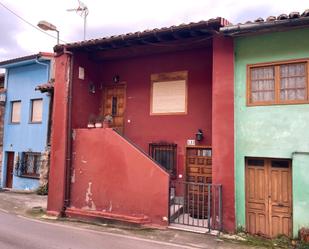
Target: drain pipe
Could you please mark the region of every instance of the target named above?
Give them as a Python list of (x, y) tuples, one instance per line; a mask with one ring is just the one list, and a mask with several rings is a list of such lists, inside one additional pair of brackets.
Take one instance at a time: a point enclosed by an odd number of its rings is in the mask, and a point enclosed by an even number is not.
[(68, 92), (67, 104), (66, 109), (67, 107), (67, 119), (66, 128), (67, 132), (66, 145), (66, 152), (65, 173), (64, 195), (63, 207), (60, 215), (65, 216), (65, 212), (67, 208), (70, 204), (70, 194), (71, 190), (70, 186), (71, 178), (72, 146), (72, 122), (71, 124), (72, 118), (71, 119), (72, 109), (72, 92), (73, 76), (73, 72), (74, 56), (72, 52), (68, 51), (67, 51), (65, 47), (63, 53), (65, 54), (69, 54), (70, 58), (69, 63), (70, 61), (69, 70)]
[(303, 151), (295, 151), (293, 152), (292, 153), (292, 157), (294, 157), (294, 155), (308, 155), (309, 157), (309, 152)]
[[(40, 65), (46, 66), (48, 69), (49, 65), (50, 64), (44, 63), (39, 61), (39, 57), (40, 58), (43, 56), (39, 55), (35, 58), (35, 62)], [(51, 67), (48, 71), (47, 69), (47, 81), (51, 80), (50, 79), (50, 73)]]

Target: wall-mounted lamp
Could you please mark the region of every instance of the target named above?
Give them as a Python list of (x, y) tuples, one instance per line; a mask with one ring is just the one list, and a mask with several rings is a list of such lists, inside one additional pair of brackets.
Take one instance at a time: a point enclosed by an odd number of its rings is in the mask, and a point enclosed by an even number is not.
[(115, 83), (119, 83), (120, 79), (120, 76), (119, 75), (115, 75), (114, 77), (113, 75), (113, 82)]
[(203, 137), (203, 133), (201, 129), (198, 129), (198, 132), (196, 134), (196, 140), (199, 141), (203, 140), (204, 136)]
[(95, 94), (95, 84), (91, 82), (89, 84), (89, 93)]

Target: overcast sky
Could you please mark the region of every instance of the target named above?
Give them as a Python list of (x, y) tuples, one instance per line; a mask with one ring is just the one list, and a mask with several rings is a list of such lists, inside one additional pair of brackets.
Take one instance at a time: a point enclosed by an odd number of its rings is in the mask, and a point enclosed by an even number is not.
[[(309, 0), (260, 0), (256, 1), (240, 0), (142, 0), (83, 0), (89, 10), (89, 14), (87, 20), (87, 39), (96, 38), (118, 34), (181, 24), (214, 18), (219, 16), (227, 19), (233, 23), (243, 22), (261, 17), (265, 18), (271, 15), (277, 16), (282, 13), (289, 13), (293, 11), (302, 12), (309, 7)], [(67, 42), (78, 41), (83, 39), (83, 18), (76, 13), (65, 10), (78, 7), (78, 0), (0, 0), (0, 2), (14, 12), (22, 17), (29, 22), (35, 25), (41, 20), (45, 20), (55, 25), (60, 32), (60, 39)], [(21, 56), (37, 53), (40, 51), (52, 51), (53, 46), (57, 43), (55, 39), (39, 31), (33, 27), (19, 19), (2, 6), (0, 4), (0, 61)], [(48, 34), (56, 35), (53, 31)]]

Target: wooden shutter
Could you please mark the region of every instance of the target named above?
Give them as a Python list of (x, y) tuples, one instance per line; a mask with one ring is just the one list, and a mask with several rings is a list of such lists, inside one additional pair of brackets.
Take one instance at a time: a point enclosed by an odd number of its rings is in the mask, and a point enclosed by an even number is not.
[(153, 97), (152, 95), (153, 106), (152, 113), (186, 113), (186, 82), (183, 80), (180, 81), (155, 82), (153, 84)]
[(12, 103), (12, 107), (11, 122), (14, 123), (18, 123), (20, 122), (21, 108), (21, 101), (15, 101), (13, 102)]
[(152, 115), (165, 114), (187, 114), (187, 81), (188, 75), (187, 71), (179, 71), (177, 72), (154, 74), (151, 75), (151, 111), (150, 111)]
[(42, 109), (43, 103), (42, 99), (38, 99), (36, 100), (32, 100), (32, 111), (31, 122), (41, 122), (42, 120)]

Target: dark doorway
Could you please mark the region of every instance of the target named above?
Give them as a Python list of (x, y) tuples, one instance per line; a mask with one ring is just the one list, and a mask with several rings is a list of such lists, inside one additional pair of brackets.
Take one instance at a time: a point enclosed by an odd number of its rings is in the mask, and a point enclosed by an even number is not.
[(6, 153), (7, 155), (7, 165), (6, 182), (6, 187), (8, 188), (12, 188), (13, 179), (13, 175), (14, 159), (14, 152), (8, 152)]

